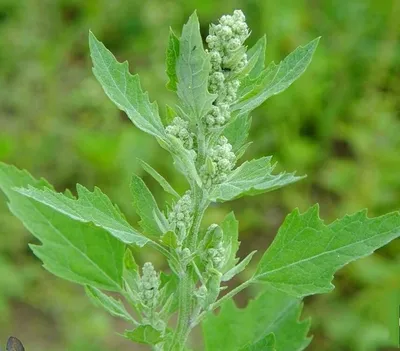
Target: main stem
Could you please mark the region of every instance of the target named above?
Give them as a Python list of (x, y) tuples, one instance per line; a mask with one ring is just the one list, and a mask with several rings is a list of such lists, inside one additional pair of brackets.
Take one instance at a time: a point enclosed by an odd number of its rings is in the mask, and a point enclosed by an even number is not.
[[(183, 271), (178, 288), (179, 308), (177, 325), (172, 343), (168, 351), (179, 351), (183, 350), (187, 339), (191, 329), (192, 306), (192, 302), (194, 286), (193, 277), (194, 271), (193, 266), (189, 264)], [(187, 242), (187, 246), (193, 254), (197, 248), (197, 241), (201, 223), (206, 207), (204, 190), (196, 185), (193, 187), (194, 209), (194, 215), (193, 224), (189, 233)]]

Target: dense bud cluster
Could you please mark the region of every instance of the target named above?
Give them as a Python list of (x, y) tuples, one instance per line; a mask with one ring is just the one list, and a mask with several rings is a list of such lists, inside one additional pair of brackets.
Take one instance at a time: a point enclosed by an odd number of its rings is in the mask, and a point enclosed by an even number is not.
[(193, 212), (192, 200), (190, 191), (187, 191), (178, 201), (170, 212), (168, 216), (168, 220), (173, 230), (175, 231), (181, 243), (186, 236), (186, 230), (191, 224)]
[(141, 300), (144, 305), (150, 308), (155, 308), (157, 305), (159, 294), (160, 279), (155, 270), (151, 262), (146, 262), (143, 267), (142, 271), (142, 275), (139, 286), (139, 295)]
[(223, 246), (222, 242), (219, 242), (215, 248), (211, 248), (207, 250), (207, 262), (211, 263), (213, 268), (220, 269), (222, 266), (224, 262), (225, 256), (225, 250)]
[(172, 122), (171, 124), (166, 127), (166, 133), (175, 137), (179, 139), (182, 143), (185, 148), (189, 150), (193, 148), (193, 133), (191, 133), (188, 129), (188, 122), (179, 117), (175, 117)]
[(218, 95), (213, 108), (206, 118), (206, 122), (209, 127), (222, 126), (228, 121), (230, 116), (229, 107), (236, 99), (236, 95), (240, 84), (239, 80), (230, 78), (232, 74), (240, 72), (247, 64), (247, 56), (243, 44), (249, 33), (243, 12), (239, 10), (235, 10), (233, 16), (225, 15), (221, 17), (218, 25), (211, 25), (209, 34), (206, 39), (209, 49), (209, 54), (212, 67), (209, 78), (209, 89), (211, 93)]
[(232, 151), (232, 145), (228, 141), (226, 137), (222, 136), (218, 139), (218, 144), (210, 150), (208, 152), (206, 163), (201, 169), (200, 172), (202, 179), (204, 183), (207, 188), (211, 187), (213, 184), (217, 184), (223, 182), (227, 176), (234, 166), (236, 159), (235, 155)]

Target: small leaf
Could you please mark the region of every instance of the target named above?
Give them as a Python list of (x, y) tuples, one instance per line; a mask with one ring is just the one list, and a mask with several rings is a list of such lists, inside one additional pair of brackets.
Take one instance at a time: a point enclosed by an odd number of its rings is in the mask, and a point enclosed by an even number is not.
[(105, 294), (98, 289), (94, 287), (89, 286), (85, 286), (86, 293), (93, 303), (97, 306), (102, 307), (113, 316), (121, 318), (129, 322), (132, 322), (132, 318), (125, 308), (124, 304), (119, 300), (117, 300), (112, 297)]
[[(232, 111), (236, 111), (238, 110), (242, 113), (250, 112), (251, 111), (262, 104), (268, 98), (281, 92), (288, 88), (306, 69), (311, 61), (313, 55), (319, 41), (319, 37), (303, 47), (299, 47), (285, 58), (278, 66), (273, 62), (265, 69), (257, 79), (252, 90), (243, 96), (243, 92), (239, 90), (239, 96), (242, 96), (239, 102), (232, 107)], [(247, 85), (242, 88), (246, 89)]]
[(38, 189), (30, 185), (26, 188), (20, 188), (15, 190), (19, 193), (43, 204), (73, 219), (73, 220), (87, 223), (91, 222), (97, 226), (107, 231), (116, 238), (128, 244), (134, 244), (139, 246), (143, 246), (150, 240), (130, 226), (120, 211), (100, 189), (96, 187), (92, 193), (82, 185), (77, 184), (78, 199), (72, 199), (60, 193), (55, 192), (48, 188), (42, 189)]
[(236, 254), (239, 248), (240, 243), (238, 240), (239, 233), (238, 228), (238, 223), (233, 212), (230, 212), (224, 219), (221, 224), (223, 235), (223, 244), (226, 251), (225, 255), (227, 259), (223, 267), (223, 271), (224, 273), (235, 267), (238, 261)]
[(232, 146), (232, 150), (236, 155), (245, 142), (247, 140), (252, 121), (251, 117), (247, 114), (240, 114), (230, 123), (226, 127), (224, 130), (224, 135)]
[(221, 309), (218, 315), (209, 314), (202, 324), (203, 336), (205, 341), (206, 351), (212, 351), (239, 350), (243, 347), (251, 345), (267, 337), (273, 333), (275, 337), (275, 344), (276, 350), (283, 351), (297, 351), (304, 350), (310, 342), (310, 338), (306, 338), (310, 325), (310, 320), (299, 321), (298, 318), (302, 307), (300, 300), (278, 291), (270, 289), (264, 292), (257, 297), (249, 302), (245, 309), (237, 308), (233, 300), (229, 299), (222, 304)]
[[(91, 285), (101, 289), (120, 292), (122, 283), (122, 272), (124, 249), (124, 244), (112, 236), (108, 232), (89, 223), (74, 220), (50, 207), (28, 197), (24, 196), (13, 190), (14, 188), (29, 187), (50, 187), (44, 180), (36, 180), (28, 172), (19, 170), (15, 167), (0, 163), (0, 188), (7, 195), (11, 212), (22, 221), (24, 225), (36, 238), (42, 242), (42, 246), (30, 245), (32, 250), (43, 262), (45, 268), (52, 273), (62, 278), (84, 285)], [(44, 192), (53, 190), (45, 188)]]
[(152, 326), (148, 325), (142, 325), (137, 328), (131, 331), (125, 331), (124, 336), (129, 339), (133, 341), (138, 343), (150, 345), (154, 345), (162, 341), (162, 337), (161, 332), (153, 328)]
[(223, 275), (221, 280), (225, 282), (230, 280), (235, 276), (243, 271), (251, 260), (253, 256), (257, 251), (255, 251), (257, 250), (253, 251), (247, 256), (237, 265), (228, 271), (224, 274)]
[(124, 269), (123, 273), (124, 281), (124, 286), (125, 290), (129, 296), (131, 301), (132, 301), (136, 304), (140, 303), (138, 294), (139, 290), (140, 278), (138, 265), (135, 261), (131, 251), (128, 247), (125, 252), (124, 259)]
[(319, 217), (317, 204), (306, 212), (301, 215), (297, 209), (287, 216), (272, 244), (261, 259), (254, 277), (256, 281), (267, 283), (275, 288), (299, 297), (320, 293), (330, 292), (334, 287), (331, 282), (335, 272), (346, 264), (359, 258), (366, 256), (392, 240), (400, 236), (400, 213), (396, 212), (390, 213), (380, 217), (368, 218), (365, 210), (335, 221), (329, 225), (325, 225)]
[(159, 209), (155, 200), (152, 194), (144, 182), (140, 177), (133, 175), (131, 181), (130, 186), (133, 197), (133, 204), (135, 209), (137, 213), (141, 218), (140, 225), (144, 231), (146, 233), (152, 236), (162, 236), (167, 230), (168, 224), (166, 219), (162, 213)]
[(295, 176), (293, 173), (282, 173), (275, 175), (271, 174), (275, 166), (271, 164), (271, 157), (264, 157), (259, 159), (255, 159), (251, 161), (247, 161), (233, 171), (224, 182), (214, 187), (209, 196), (210, 201), (227, 201), (238, 198), (245, 195), (256, 195), (274, 190), (295, 182), (303, 178)]
[(157, 181), (164, 190), (165, 191), (170, 194), (179, 199), (180, 195), (175, 191), (165, 178), (161, 175), (152, 167), (148, 164), (142, 160), (138, 159), (143, 169)]
[(200, 27), (196, 13), (192, 13), (188, 21), (184, 26), (180, 40), (180, 49), (177, 67), (177, 76), (178, 80), (177, 91), (178, 95), (182, 102), (187, 115), (194, 118), (197, 123), (212, 107), (212, 103), (216, 97), (208, 92), (208, 78), (211, 67), (209, 58), (203, 47), (203, 41), (200, 32)]
[(166, 86), (169, 90), (173, 91), (177, 91), (177, 83), (176, 66), (179, 55), (180, 47), (180, 43), (179, 39), (175, 34), (171, 28), (170, 29), (167, 51), (166, 56), (166, 71), (169, 81)]
[(93, 63), (93, 71), (108, 97), (116, 104), (119, 109), (123, 110), (137, 127), (143, 131), (159, 138), (165, 138), (165, 131), (159, 116), (157, 104), (155, 102), (150, 103), (147, 92), (143, 92), (140, 83), (139, 77), (137, 74), (133, 76), (129, 73), (127, 62), (119, 63), (108, 49), (90, 32), (89, 37), (90, 50)]
[(161, 272), (160, 277), (161, 281), (160, 298), (160, 303), (162, 307), (160, 314), (164, 315), (165, 317), (169, 316), (177, 310), (179, 306), (179, 300), (177, 297), (177, 295), (179, 280), (178, 276), (174, 274), (166, 274), (163, 272)]
[(252, 58), (257, 58), (257, 60), (249, 74), (249, 78), (257, 78), (263, 70), (265, 66), (265, 56), (267, 40), (265, 35), (259, 39), (253, 47), (249, 49), (247, 53), (248, 61), (250, 62), (254, 59)]
[(174, 231), (167, 231), (161, 238), (162, 242), (167, 246), (173, 249), (177, 248), (178, 244), (178, 239)]
[(175, 109), (168, 105), (166, 105), (165, 116), (163, 119), (164, 125), (168, 125), (171, 124), (174, 119), (174, 118), (178, 116), (177, 111), (176, 113)]
[(139, 268), (130, 249), (128, 247), (125, 251), (124, 258), (124, 268), (133, 276), (136, 281), (139, 281)]

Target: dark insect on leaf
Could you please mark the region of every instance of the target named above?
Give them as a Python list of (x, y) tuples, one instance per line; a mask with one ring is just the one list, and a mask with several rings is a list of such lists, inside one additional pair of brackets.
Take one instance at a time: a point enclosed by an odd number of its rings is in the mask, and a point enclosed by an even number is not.
[(7, 342), (6, 351), (25, 351), (25, 349), (23, 345), (20, 340), (15, 337), (10, 336)]
[(192, 53), (197, 47), (196, 44), (192, 49)]

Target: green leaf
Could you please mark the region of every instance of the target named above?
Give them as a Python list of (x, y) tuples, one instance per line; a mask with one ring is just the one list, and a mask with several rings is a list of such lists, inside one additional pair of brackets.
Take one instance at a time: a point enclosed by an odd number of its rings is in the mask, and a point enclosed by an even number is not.
[(249, 345), (255, 344), (259, 341), (266, 338), (273, 333), (275, 337), (275, 343), (276, 350), (283, 351), (298, 351), (303, 350), (309, 344), (310, 340), (307, 336), (311, 320), (297, 321), (302, 307), (300, 300), (275, 290), (268, 290), (249, 302), (245, 309), (239, 309), (231, 299), (224, 302), (218, 315), (209, 314), (202, 324), (203, 333), (206, 351), (214, 351), (237, 350)]
[(143, 169), (157, 181), (164, 190), (165, 191), (170, 194), (179, 199), (180, 195), (175, 191), (165, 178), (161, 175), (152, 167), (148, 164), (142, 160), (138, 159)]
[(221, 281), (228, 281), (232, 279), (235, 276), (240, 273), (244, 270), (251, 260), (253, 256), (257, 251), (253, 251), (247, 256), (238, 264), (222, 275)]
[(183, 103), (185, 111), (190, 118), (194, 118), (198, 122), (211, 109), (212, 103), (216, 97), (208, 92), (208, 78), (211, 67), (209, 58), (203, 47), (203, 41), (201, 37), (198, 19), (195, 12), (190, 17), (188, 21), (184, 26), (180, 40), (180, 51), (177, 66), (177, 76), (178, 80), (177, 91), (179, 97)]
[(248, 137), (252, 121), (251, 117), (247, 114), (240, 114), (230, 123), (226, 127), (224, 130), (224, 135), (232, 146), (232, 151), (236, 154), (244, 144)]
[(224, 273), (232, 269), (237, 264), (238, 260), (236, 257), (236, 254), (239, 248), (240, 243), (238, 240), (239, 233), (238, 226), (239, 224), (235, 217), (234, 213), (230, 212), (224, 219), (221, 224), (221, 228), (223, 232), (223, 245), (226, 251), (225, 255), (227, 259), (223, 267), (223, 271)]
[(274, 190), (295, 182), (305, 177), (296, 177), (293, 173), (282, 173), (275, 175), (271, 174), (275, 166), (271, 164), (271, 157), (263, 157), (263, 158), (247, 161), (233, 171), (224, 182), (214, 187), (209, 196), (210, 201), (227, 201), (238, 198), (245, 195), (256, 195)]
[(154, 345), (158, 343), (163, 340), (162, 339), (161, 332), (149, 325), (142, 325), (137, 328), (131, 331), (126, 331), (124, 334), (125, 337), (135, 342), (143, 344)]
[(130, 298), (130, 301), (132, 301), (136, 304), (140, 304), (139, 291), (140, 277), (139, 273), (139, 269), (137, 264), (130, 249), (127, 247), (123, 260), (123, 264), (124, 262), (123, 268), (124, 288)]
[(121, 318), (131, 323), (133, 320), (129, 313), (127, 312), (125, 307), (123, 303), (119, 300), (117, 300), (112, 297), (105, 294), (98, 289), (94, 287), (90, 286), (85, 286), (86, 293), (95, 306), (102, 307), (113, 316)]
[(179, 280), (178, 276), (174, 274), (166, 274), (162, 271), (160, 274), (161, 283), (160, 296), (160, 303), (162, 307), (160, 311), (160, 318), (166, 319), (179, 308), (179, 300), (177, 297), (178, 290)]
[(368, 218), (366, 210), (339, 219), (326, 226), (319, 217), (319, 209), (317, 204), (301, 215), (297, 209), (287, 216), (275, 239), (260, 261), (254, 279), (259, 282), (263, 282), (295, 296), (301, 297), (313, 294), (330, 292), (334, 287), (331, 283), (334, 273), (346, 264), (359, 258), (369, 255), (375, 250), (383, 246), (392, 240), (400, 236), (400, 213), (394, 212), (377, 218)]
[(275, 338), (274, 334), (271, 333), (262, 339), (243, 348), (239, 351), (276, 351), (275, 344)]
[(250, 62), (254, 59), (252, 58), (257, 58), (257, 60), (254, 66), (250, 72), (248, 76), (250, 77), (248, 78), (257, 78), (262, 71), (264, 70), (265, 64), (265, 56), (267, 40), (265, 35), (259, 39), (253, 47), (249, 49), (247, 53), (248, 61)]
[(178, 246), (178, 239), (174, 231), (167, 231), (161, 238), (162, 242), (167, 246), (173, 249), (176, 249)]
[(107, 231), (116, 238), (127, 244), (134, 244), (139, 246), (143, 246), (150, 240), (131, 227), (117, 207), (113, 205), (109, 198), (96, 187), (92, 193), (82, 185), (77, 184), (78, 199), (72, 199), (62, 194), (47, 188), (43, 189), (39, 189), (30, 185), (26, 188), (22, 188), (16, 189), (19, 193), (52, 208), (52, 209), (61, 213), (77, 221), (84, 222), (91, 222), (95, 225), (102, 228)]
[(152, 236), (162, 236), (168, 229), (168, 223), (165, 217), (159, 209), (155, 200), (152, 194), (144, 182), (140, 177), (133, 175), (131, 181), (130, 186), (133, 197), (133, 203), (136, 213), (141, 217), (141, 221), (139, 223), (142, 228), (144, 232)]
[[(251, 91), (250, 91), (243, 96), (243, 91), (239, 91), (239, 96), (242, 96), (239, 102), (232, 106), (232, 111), (236, 111), (238, 110), (242, 113), (249, 112), (259, 106), (270, 97), (283, 91), (289, 87), (306, 69), (311, 61), (313, 55), (319, 41), (319, 37), (312, 41), (303, 47), (299, 47), (290, 54), (282, 61), (277, 65), (273, 62), (264, 70), (256, 80)], [(246, 89), (248, 85), (244, 85), (242, 89)]]
[(93, 63), (93, 71), (108, 97), (116, 104), (118, 108), (124, 111), (135, 125), (137, 127), (143, 131), (159, 138), (165, 138), (165, 132), (159, 115), (156, 102), (150, 103), (147, 92), (143, 92), (140, 83), (139, 77), (137, 74), (133, 76), (129, 73), (128, 62), (120, 63), (116, 60), (112, 53), (90, 32), (89, 39), (90, 50)]
[(247, 51), (247, 58), (248, 62), (246, 66), (238, 75), (234, 77), (240, 80), (241, 84), (240, 84), (242, 88), (248, 84), (261, 73), (264, 68), (265, 55), (266, 45), (266, 36), (261, 37), (253, 47)]
[(180, 43), (179, 39), (175, 34), (171, 28), (170, 28), (166, 58), (166, 71), (169, 81), (166, 86), (169, 90), (173, 91), (177, 91), (177, 82), (176, 65), (178, 60), (180, 48)]
[[(23, 222), (24, 226), (38, 239), (42, 242), (43, 246), (30, 245), (31, 249), (43, 262), (45, 268), (52, 273), (62, 278), (84, 285), (91, 285), (101, 289), (116, 291), (121, 291), (124, 248), (124, 244), (110, 235), (106, 231), (91, 224), (74, 220), (50, 207), (24, 196), (12, 189), (16, 188), (32, 186), (36, 187), (49, 187), (48, 183), (43, 180), (36, 180), (28, 172), (19, 170), (12, 166), (0, 163), (0, 188), (7, 196), (9, 200), (9, 207), (12, 213)], [(42, 191), (52, 191), (46, 188)]]

